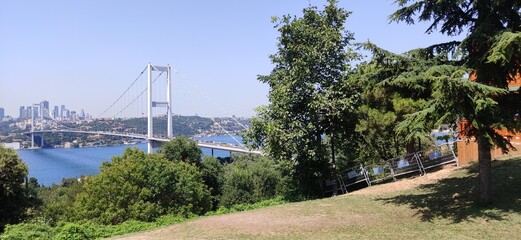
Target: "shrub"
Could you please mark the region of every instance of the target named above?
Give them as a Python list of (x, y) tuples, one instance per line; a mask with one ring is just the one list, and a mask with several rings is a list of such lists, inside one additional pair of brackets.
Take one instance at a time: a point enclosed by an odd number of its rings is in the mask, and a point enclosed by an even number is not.
[(247, 203), (253, 203), (272, 198), (276, 196), (279, 191), (282, 176), (274, 161), (264, 156), (250, 156), (246, 157), (236, 157), (236, 160), (232, 163), (226, 166), (223, 181), (221, 201), (221, 205), (228, 208), (236, 204)]
[(205, 183), (210, 189), (212, 198), (213, 206), (212, 210), (217, 209), (222, 191), (222, 186), (224, 170), (224, 166), (218, 159), (213, 157), (205, 156), (201, 162), (201, 173)]
[(92, 237), (87, 234), (87, 230), (84, 226), (72, 223), (68, 223), (62, 227), (60, 231), (55, 237), (54, 239), (59, 240), (79, 240), (92, 239)]
[(72, 213), (69, 209), (73, 207), (74, 202), (79, 193), (83, 190), (83, 182), (75, 178), (66, 178), (68, 179), (63, 179), (60, 185), (54, 184), (50, 187), (40, 187), (38, 192), (38, 196), (42, 198), (43, 203), (43, 207), (41, 208), (40, 215), (44, 220), (52, 226), (55, 226), (57, 222), (61, 221), (65, 221), (70, 218)]
[(24, 240), (28, 239), (37, 240), (43, 240), (52, 239), (53, 234), (54, 236), (53, 228), (48, 225), (41, 223), (21, 223), (14, 225), (7, 225), (4, 233), (0, 237), (1, 240)]
[(137, 149), (126, 149), (122, 157), (114, 157), (111, 163), (104, 163), (100, 170), (100, 174), (87, 179), (84, 186), (84, 191), (80, 193), (74, 204), (75, 220), (85, 220), (90, 219), (102, 224), (118, 224), (131, 219), (150, 222), (160, 216), (169, 214), (176, 215), (203, 214), (211, 208), (210, 193), (201, 176), (196, 166), (183, 162), (177, 161), (173, 162), (168, 160), (161, 154), (152, 154), (148, 155)]

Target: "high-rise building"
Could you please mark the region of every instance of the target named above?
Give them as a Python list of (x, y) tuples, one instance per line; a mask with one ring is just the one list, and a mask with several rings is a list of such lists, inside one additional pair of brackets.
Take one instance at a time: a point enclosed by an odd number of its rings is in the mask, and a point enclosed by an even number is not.
[(74, 121), (80, 120), (79, 119), (79, 117), (77, 113), (75, 112), (77, 111), (70, 111), (70, 119)]
[(42, 108), (49, 110), (49, 102), (46, 100), (45, 100), (40, 103), (40, 104)]
[(4, 110), (5, 109), (0, 107), (0, 120), (4, 118), (4, 114), (5, 114)]
[(40, 103), (40, 113), (43, 117), (44, 118), (51, 118), (50, 113), (49, 102), (46, 100), (45, 100)]
[(34, 118), (39, 118), (40, 116), (39, 112), (40, 114), (39, 106), (37, 105), (33, 106), (27, 106), (25, 111), (25, 115), (28, 119), (32, 118), (32, 114), (34, 114)]
[(32, 111), (37, 110), (35, 109), (33, 110), (33, 106), (27, 106), (25, 109), (25, 117), (26, 119), (30, 119), (31, 118), (33, 113), (34, 113), (34, 117), (37, 118), (37, 111), (35, 112)]
[(79, 114), (79, 119), (81, 120), (85, 120), (85, 114), (84, 109), (81, 109), (80, 113)]
[(65, 105), (61, 105), (60, 112), (60, 116), (62, 119), (66, 118), (66, 112)]
[(25, 110), (25, 106), (20, 106), (19, 111), (19, 119), (25, 119), (27, 115), (26, 114)]
[(53, 119), (56, 119), (54, 120), (58, 119), (59, 115), (59, 108), (58, 106), (54, 106), (54, 109), (52, 113), (53, 117)]

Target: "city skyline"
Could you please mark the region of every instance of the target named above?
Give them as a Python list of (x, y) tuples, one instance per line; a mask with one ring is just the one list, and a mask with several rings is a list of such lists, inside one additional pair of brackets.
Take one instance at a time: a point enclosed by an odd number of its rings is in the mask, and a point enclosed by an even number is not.
[[(252, 116), (256, 107), (267, 104), (268, 86), (259, 82), (256, 76), (268, 74), (273, 68), (268, 55), (276, 53), (279, 33), (271, 21), (272, 16), (294, 15), (302, 17), (302, 9), (314, 4), (321, 10), (328, 1), (320, 0), (282, 2), (273, 0), (252, 2), (234, 1), (205, 1), (203, 5), (188, 2), (152, 1), (146, 6), (141, 2), (127, 2), (123, 4), (109, 1), (96, 1), (80, 2), (56, 1), (51, 3), (38, 1), (1, 1), (0, 6), (0, 31), (3, 36), (0, 40), (0, 104), (5, 110), (5, 115), (16, 117), (20, 105), (31, 105), (45, 99), (51, 102), (65, 103), (72, 109), (87, 109), (93, 116), (97, 116), (125, 90), (148, 63), (159, 65), (170, 64), (176, 71), (173, 77), (174, 113), (182, 115), (221, 116)], [(425, 34), (426, 24), (411, 25), (388, 23), (388, 16), (398, 8), (392, 1), (383, 1), (377, 8), (368, 2), (350, 0), (337, 3), (340, 7), (353, 12), (347, 20), (346, 29), (354, 33), (355, 42), (371, 41), (388, 50), (399, 53), (418, 47), (425, 47), (436, 43), (454, 40), (436, 33)]]
[(29, 119), (33, 117), (32, 114), (34, 114), (34, 117), (37, 118), (43, 117), (44, 119), (63, 120), (85, 120), (91, 118), (90, 114), (86, 113), (83, 108), (79, 111), (72, 109), (68, 109), (65, 104), (54, 105), (52, 109), (50, 102), (46, 100), (42, 100), (40, 103), (25, 105), (20, 105), (18, 115), (6, 115), (16, 119)]

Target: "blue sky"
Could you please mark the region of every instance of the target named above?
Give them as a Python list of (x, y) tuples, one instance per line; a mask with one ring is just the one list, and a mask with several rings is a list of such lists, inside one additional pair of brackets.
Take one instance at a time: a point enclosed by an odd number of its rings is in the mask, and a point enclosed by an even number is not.
[[(78, 111), (82, 109), (94, 116), (98, 115), (116, 99), (131, 83), (148, 63), (159, 65), (171, 64), (180, 74), (174, 74), (174, 113), (183, 115), (220, 116), (253, 116), (255, 107), (267, 103), (268, 87), (257, 81), (257, 75), (267, 75), (273, 67), (268, 56), (275, 53), (278, 33), (271, 21), (271, 16), (281, 16), (287, 14), (301, 16), (302, 9), (312, 4), (322, 8), (327, 2), (323, 0), (279, 0), (247, 1), (241, 0), (157, 1), (92, 0), (88, 1), (52, 0), (48, 1), (32, 0), (0, 1), (0, 107), (5, 108), (6, 114), (18, 117), (18, 107), (48, 100), (51, 106), (65, 104), (69, 109)], [(422, 24), (411, 26), (404, 23), (388, 23), (387, 17), (398, 7), (388, 0), (373, 1), (341, 0), (339, 6), (353, 12), (346, 24), (346, 28), (353, 32), (358, 42), (370, 40), (380, 46), (394, 52), (402, 52), (415, 48), (452, 40), (439, 34), (424, 34), (427, 25)], [(216, 103), (209, 102), (207, 96)]]

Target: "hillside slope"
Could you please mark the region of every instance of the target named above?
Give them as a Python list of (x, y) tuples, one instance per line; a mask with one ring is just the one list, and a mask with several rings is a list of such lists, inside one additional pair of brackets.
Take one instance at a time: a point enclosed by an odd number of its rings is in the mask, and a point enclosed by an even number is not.
[(337, 197), (282, 205), (244, 212), (203, 218), (150, 231), (120, 237), (116, 239), (292, 239), (339, 239), (343, 238), (354, 239), (475, 239), (517, 239), (521, 233), (521, 175), (516, 173), (521, 169), (521, 158), (494, 162), (496, 200), (494, 208), (482, 208), (473, 203), (477, 192), (474, 188), (476, 180), (475, 167), (460, 167), (448, 166), (438, 171), (429, 173), (425, 176), (412, 178), (375, 186)]

